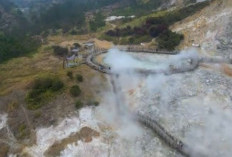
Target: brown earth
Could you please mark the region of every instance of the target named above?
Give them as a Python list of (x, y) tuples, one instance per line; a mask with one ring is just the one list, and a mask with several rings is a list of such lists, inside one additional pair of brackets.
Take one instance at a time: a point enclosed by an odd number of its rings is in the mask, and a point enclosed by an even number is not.
[(93, 137), (97, 137), (101, 135), (96, 131), (88, 127), (83, 127), (80, 131), (72, 135), (65, 139), (54, 144), (45, 152), (45, 156), (48, 157), (58, 156), (62, 150), (63, 150), (68, 146), (66, 145), (71, 144), (77, 142), (79, 140), (80, 140), (84, 142), (91, 142)]

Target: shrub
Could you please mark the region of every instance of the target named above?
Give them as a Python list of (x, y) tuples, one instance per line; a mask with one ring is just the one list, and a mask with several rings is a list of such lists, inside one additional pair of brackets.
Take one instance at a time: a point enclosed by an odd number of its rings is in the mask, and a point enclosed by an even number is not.
[(79, 109), (83, 107), (83, 103), (79, 100), (77, 100), (75, 104), (76, 109)]
[(31, 87), (35, 90), (45, 90), (51, 87), (52, 85), (52, 79), (50, 78), (39, 78), (35, 80), (33, 84), (33, 87)]
[(72, 71), (68, 71), (67, 74), (67, 76), (71, 79), (73, 79), (73, 75)]
[(181, 41), (182, 39), (183, 41), (184, 36), (181, 34), (176, 33), (169, 30), (167, 31), (166, 31), (161, 34), (160, 35), (157, 40), (159, 48), (164, 49), (170, 50), (174, 50), (175, 47), (178, 46)]
[(55, 92), (56, 91), (58, 91), (64, 87), (64, 83), (58, 79), (55, 79), (52, 83), (51, 90)]
[(28, 135), (28, 131), (27, 126), (23, 123), (24, 124), (20, 124), (18, 127), (18, 131), (17, 136), (19, 139), (23, 139)]
[(75, 85), (71, 87), (70, 90), (70, 94), (75, 97), (79, 96), (81, 94), (81, 90), (79, 86), (77, 85)]
[(95, 106), (99, 106), (99, 102), (98, 101), (94, 101), (93, 105)]
[(75, 30), (71, 30), (70, 34), (73, 35), (77, 35), (79, 33)]
[(79, 82), (83, 82), (83, 76), (79, 74), (76, 75), (76, 80)]
[(133, 44), (134, 42), (134, 38), (130, 37), (128, 40), (129, 44)]
[(111, 37), (117, 36), (116, 32), (114, 30), (110, 30), (105, 33), (105, 34), (109, 36), (113, 36)]
[(53, 46), (53, 50), (55, 55), (62, 57), (68, 54), (68, 50), (69, 49), (58, 46)]
[(163, 33), (163, 32), (168, 30), (168, 27), (167, 26), (163, 24), (163, 26), (161, 23), (160, 25), (152, 26), (149, 31), (150, 35), (150, 36), (155, 37), (156, 37), (160, 34)]
[(94, 16), (94, 19), (89, 22), (89, 24), (91, 31), (95, 31), (93, 32), (97, 31), (98, 28), (105, 26), (105, 23), (103, 14), (100, 12), (98, 13)]
[(98, 101), (94, 100), (88, 100), (86, 103), (87, 106), (98, 106), (100, 103)]
[(73, 46), (76, 48), (80, 48), (82, 46), (78, 43), (74, 43)]
[(26, 99), (27, 104), (27, 108), (33, 110), (37, 109), (41, 107), (45, 101), (49, 100), (54, 94), (56, 92), (60, 91), (64, 86), (63, 82), (57, 78), (46, 77), (44, 78), (40, 78), (36, 79), (33, 83), (32, 88), (27, 94)]

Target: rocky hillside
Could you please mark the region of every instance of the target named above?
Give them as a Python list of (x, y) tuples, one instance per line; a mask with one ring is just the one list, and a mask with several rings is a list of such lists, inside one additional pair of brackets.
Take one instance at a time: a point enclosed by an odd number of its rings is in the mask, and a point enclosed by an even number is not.
[(184, 47), (195, 46), (200, 47), (203, 53), (210, 55), (220, 55), (224, 57), (229, 57), (232, 51), (232, 45), (231, 47), (232, 41), (232, 0), (213, 0), (210, 5), (201, 11), (192, 16), (185, 19), (179, 22), (172, 26), (173, 31), (179, 32), (184, 34), (185, 38), (181, 45), (182, 49)]

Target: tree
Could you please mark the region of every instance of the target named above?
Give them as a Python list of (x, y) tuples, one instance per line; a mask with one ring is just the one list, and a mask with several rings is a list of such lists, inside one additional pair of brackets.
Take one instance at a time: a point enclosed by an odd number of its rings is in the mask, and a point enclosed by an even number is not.
[(54, 54), (58, 56), (62, 57), (68, 54), (68, 50), (69, 49), (58, 46), (53, 46)]
[(101, 12), (100, 12), (96, 14), (93, 20), (92, 19), (89, 23), (91, 31), (95, 31), (93, 32), (97, 31), (98, 28), (105, 26), (104, 16), (103, 16)]
[(173, 32), (169, 30), (168, 30), (159, 35), (158, 39), (157, 40), (159, 48), (161, 49), (174, 50), (176, 46), (178, 46), (182, 39), (183, 41), (184, 37), (182, 34), (179, 34), (175, 32)]

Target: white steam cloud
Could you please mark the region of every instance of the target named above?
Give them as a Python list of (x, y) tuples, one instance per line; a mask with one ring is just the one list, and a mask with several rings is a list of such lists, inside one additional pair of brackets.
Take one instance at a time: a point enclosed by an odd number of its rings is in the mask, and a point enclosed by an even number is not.
[[(226, 157), (230, 157), (232, 153), (231, 146), (232, 148), (232, 125), (229, 124), (232, 120), (232, 100), (231, 89), (229, 85), (232, 81), (224, 76), (214, 71), (200, 68), (193, 71), (170, 75), (161, 74), (141, 76), (136, 73), (136, 69), (144, 69), (153, 70), (155, 69), (159, 71), (170, 70), (170, 66), (174, 66), (180, 68), (187, 66), (186, 60), (191, 59), (198, 59), (198, 55), (196, 49), (190, 49), (182, 52), (178, 55), (171, 56), (167, 55), (160, 55), (139, 53), (135, 54), (120, 51), (116, 49), (112, 49), (105, 57), (105, 63), (111, 66), (112, 70), (118, 76), (113, 78), (120, 95), (115, 97), (113, 90), (104, 93), (104, 104), (107, 104), (102, 114), (106, 116), (110, 123), (117, 126), (121, 135), (131, 135), (132, 131), (138, 133), (141, 131), (135, 131), (141, 129), (137, 123), (132, 120), (130, 114), (139, 110), (148, 115), (156, 119), (168, 130), (175, 136), (184, 141), (190, 148), (190, 154), (194, 157), (198, 157), (197, 153), (201, 153), (207, 156), (216, 157), (221, 156)], [(118, 106), (117, 101), (125, 107), (123, 116), (116, 112)], [(109, 84), (111, 79), (109, 77)]]

